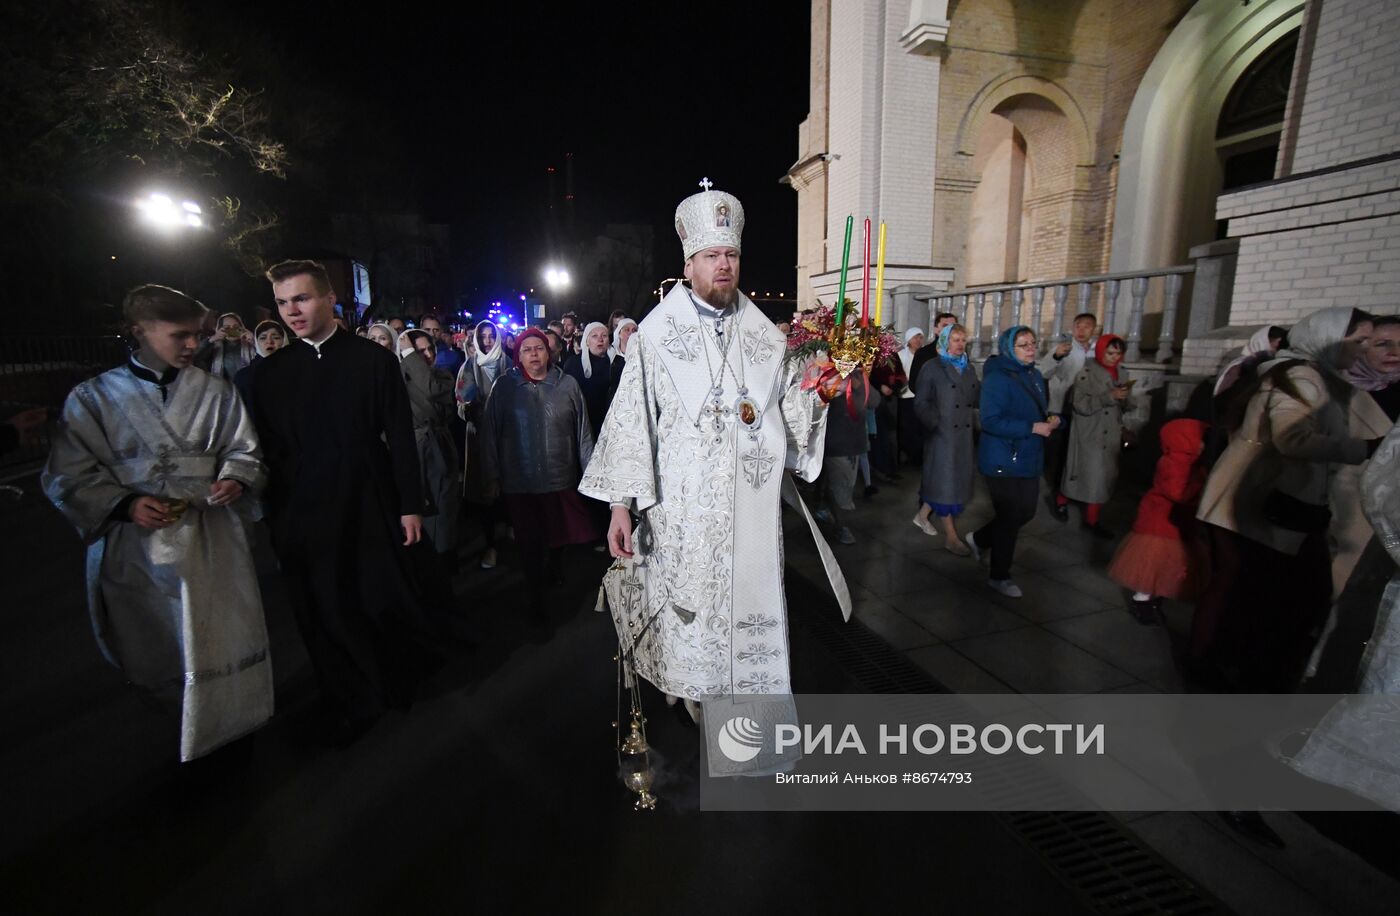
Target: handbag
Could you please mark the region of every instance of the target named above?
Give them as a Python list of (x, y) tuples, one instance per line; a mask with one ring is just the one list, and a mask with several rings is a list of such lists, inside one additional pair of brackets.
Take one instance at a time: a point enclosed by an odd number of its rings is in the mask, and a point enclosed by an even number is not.
[(1309, 503), (1276, 488), (1268, 493), (1264, 501), (1263, 512), (1265, 518), (1271, 525), (1290, 531), (1308, 534), (1324, 533), (1330, 524), (1332, 514), (1328, 506)]

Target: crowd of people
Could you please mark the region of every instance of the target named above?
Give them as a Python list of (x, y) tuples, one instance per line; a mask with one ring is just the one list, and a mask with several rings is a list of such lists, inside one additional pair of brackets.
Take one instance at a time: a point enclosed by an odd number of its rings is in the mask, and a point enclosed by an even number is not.
[(634, 322), (622, 315), (580, 328), (572, 312), (556, 328), (515, 331), (483, 320), (458, 341), (435, 314), (346, 327), (324, 268), (311, 260), (275, 264), (267, 272), (280, 320), (262, 320), (251, 331), (234, 312), (215, 318), (193, 297), (165, 286), (145, 285), (126, 295), (123, 313), (135, 345), (127, 364), (79, 385), (68, 398), (42, 479), (46, 494), (81, 533), (89, 549), (89, 594), (97, 638), (105, 654), (136, 684), (181, 710), (181, 760), (199, 759), (257, 729), (273, 712), (268, 636), (250, 547), (258, 520), (265, 522), (324, 701), (329, 740), (343, 746), (368, 729), (387, 709), (408, 706), (422, 677), (440, 664), (441, 648), (476, 636), (452, 610), (463, 518), (477, 517), (485, 537), (479, 565), (493, 568), (500, 537), (512, 537), (528, 570), (525, 581), (536, 623), (544, 623), (545, 587), (558, 576), (554, 549), (571, 543), (602, 547), (609, 506), (579, 495), (577, 487), (619, 379)]
[[(1372, 460), (1400, 413), (1400, 318), (1332, 307), (1310, 314), (1291, 327), (1262, 327), (1218, 374), (1201, 385), (1182, 414), (1168, 418), (1156, 432), (1161, 454), (1130, 531), (1120, 536), (1105, 525), (1101, 512), (1117, 488), (1122, 454), (1136, 442), (1145, 397), (1123, 364), (1124, 340), (1098, 330), (1094, 313), (1074, 316), (1070, 338), (1041, 349), (1035, 329), (1020, 325), (1003, 330), (981, 372), (967, 357), (968, 333), (951, 314), (938, 314), (928, 344), (921, 327), (905, 329), (903, 351), (872, 371), (868, 444), (877, 479), (893, 481), (902, 463), (920, 466), (919, 503), (912, 523), (950, 551), (988, 563), (988, 587), (1013, 600), (1024, 594), (1012, 576), (1018, 532), (1037, 514), (1044, 480), (1051, 517), (1068, 524), (1074, 505), (1089, 536), (1117, 543), (1107, 574), (1125, 589), (1127, 611), (1144, 625), (1162, 625), (1164, 600), (1194, 603), (1190, 629), (1179, 660), (1189, 681), (1207, 689), (1264, 692), (1304, 689), (1345, 692), (1374, 677), (1378, 657), (1400, 638), (1376, 613), (1393, 563), (1375, 536), (1383, 522), (1365, 515), (1363, 479), (1378, 479)], [(971, 499), (978, 473), (991, 500), (992, 519), (976, 530), (960, 534), (956, 522)], [(826, 502), (839, 508), (853, 490), (843, 470)], [(1400, 689), (1392, 670), (1389, 689)]]
[[(602, 466), (621, 460), (606, 427), (639, 325), (621, 312), (587, 324), (571, 313), (543, 328), (513, 329), (484, 320), (456, 338), (435, 315), (345, 328), (323, 267), (293, 260), (267, 271), (280, 317), (248, 329), (236, 314), (220, 314), (209, 336), (205, 307), (180, 291), (149, 285), (129, 293), (124, 309), (137, 345), (128, 365), (80, 385), (70, 396), (44, 477), (45, 490), (89, 543), (90, 593), (99, 642), (132, 682), (173, 695), (182, 712), (181, 755), (192, 760), (255, 729), (273, 710), (267, 638), (248, 542), (257, 515), (265, 519), (338, 740), (353, 740), (389, 708), (405, 706), (443, 639), (466, 518), (479, 524), (481, 568), (496, 567), (503, 538), (513, 541), (524, 565), (529, 608), (538, 620), (560, 571), (560, 549), (584, 544), (624, 557), (616, 498), (585, 477), (596, 449)], [(1194, 682), (1223, 691), (1351, 690), (1360, 682), (1396, 687), (1394, 623), (1378, 611), (1395, 549), (1375, 540), (1376, 455), (1400, 414), (1400, 318), (1330, 307), (1286, 327), (1265, 327), (1156, 435), (1162, 454), (1130, 530), (1120, 538), (1102, 519), (1136, 429), (1127, 414), (1141, 403), (1120, 336), (1099, 332), (1093, 313), (1075, 316), (1070, 337), (1043, 347), (1034, 328), (1006, 328), (980, 368), (969, 355), (971, 333), (950, 314), (938, 314), (929, 333), (908, 327), (899, 354), (834, 388), (825, 415), (817, 517), (848, 545), (856, 492), (872, 497), (910, 464), (920, 471), (914, 526), (952, 553), (988, 564), (987, 587), (1010, 600), (1023, 597), (1014, 575), (1018, 535), (1042, 504), (1062, 524), (1076, 507), (1088, 537), (1119, 542), (1108, 570), (1138, 623), (1161, 625), (1164, 600), (1195, 603), (1181, 664)], [(980, 477), (992, 507), (989, 521), (959, 530)], [(217, 627), (187, 628), (217, 590), (223, 612)], [(742, 415), (747, 386), (736, 376), (741, 401), (712, 411)], [(756, 487), (769, 479), (756, 463), (745, 470)]]

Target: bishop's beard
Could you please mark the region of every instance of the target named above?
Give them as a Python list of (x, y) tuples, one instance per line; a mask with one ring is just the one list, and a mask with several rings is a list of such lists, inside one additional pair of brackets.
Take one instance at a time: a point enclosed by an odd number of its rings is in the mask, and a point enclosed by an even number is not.
[(720, 311), (737, 304), (739, 293), (737, 284), (724, 288), (719, 288), (712, 286), (702, 294), (702, 298), (711, 308)]

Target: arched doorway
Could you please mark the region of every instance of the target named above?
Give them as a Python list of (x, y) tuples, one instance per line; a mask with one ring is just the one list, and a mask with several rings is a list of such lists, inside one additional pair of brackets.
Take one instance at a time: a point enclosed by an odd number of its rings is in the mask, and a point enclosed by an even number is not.
[[(1144, 76), (1128, 112), (1120, 150), (1109, 269), (1124, 271), (1181, 264), (1192, 246), (1213, 240), (1216, 236), (1215, 201), (1226, 181), (1225, 168), (1235, 157), (1234, 175), (1260, 175), (1266, 158), (1268, 124), (1221, 137), (1220, 131), (1226, 102), (1257, 61), (1271, 60), (1277, 73), (1288, 37), (1297, 33), (1305, 0), (1258, 0), (1246, 6), (1237, 0), (1199, 0), (1175, 27)], [(1241, 114), (1252, 106), (1240, 105)]]
[(1021, 93), (1005, 98), (980, 120), (973, 160), (977, 183), (972, 195), (963, 285), (985, 285), (1062, 276), (1078, 267), (1073, 261), (1071, 241), (1075, 216), (1072, 197), (1077, 139), (1067, 116), (1055, 102), (1038, 93)]
[(982, 285), (1015, 282), (1021, 279), (1021, 266), (1025, 261), (1025, 247), (1031, 234), (1024, 231), (1027, 215), (1024, 204), (1027, 192), (1034, 187), (1026, 151), (1026, 139), (1010, 120), (994, 112), (986, 118), (980, 129), (973, 166), (980, 178), (972, 196), (969, 220), (965, 285)]

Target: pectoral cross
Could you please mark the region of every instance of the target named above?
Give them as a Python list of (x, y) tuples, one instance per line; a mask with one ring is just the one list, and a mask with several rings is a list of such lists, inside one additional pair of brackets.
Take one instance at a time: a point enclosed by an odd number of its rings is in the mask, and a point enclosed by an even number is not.
[(709, 406), (704, 409), (704, 413), (710, 414), (714, 418), (716, 431), (722, 431), (724, 428), (724, 421), (734, 411), (731, 407), (722, 403), (716, 398)]
[(714, 185), (708, 177), (703, 177), (701, 181), (697, 184), (705, 191), (709, 191)]

